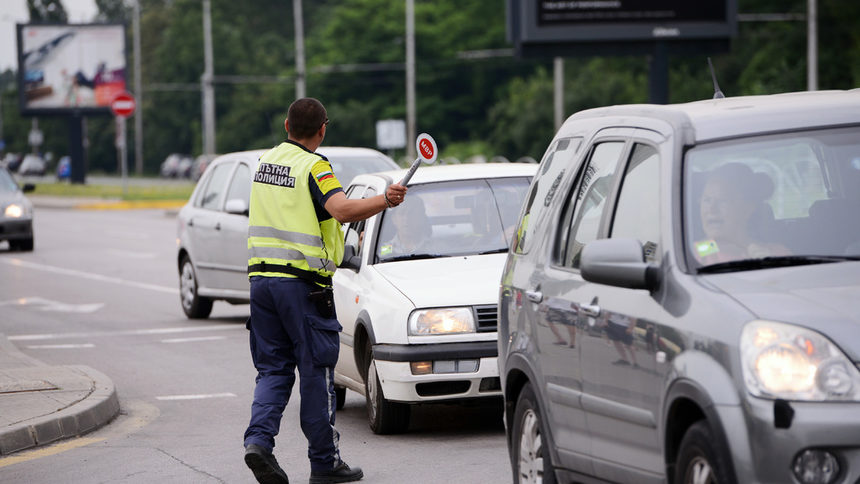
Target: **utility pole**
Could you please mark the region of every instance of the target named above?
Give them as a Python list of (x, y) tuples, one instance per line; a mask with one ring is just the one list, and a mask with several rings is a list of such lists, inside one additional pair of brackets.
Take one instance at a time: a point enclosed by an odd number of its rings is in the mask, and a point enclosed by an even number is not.
[(306, 97), (306, 91), (305, 78), (306, 74), (305, 55), (303, 29), (303, 22), (302, 5), (301, 0), (293, 0), (293, 7), (295, 31), (296, 57), (296, 99), (300, 99)]
[(134, 0), (133, 22), (134, 64), (135, 100), (139, 107), (135, 116), (135, 173), (140, 177), (143, 173), (143, 93), (141, 67), (141, 46), (140, 23), (140, 0)]
[(211, 0), (203, 0), (203, 21), (204, 53), (205, 69), (201, 79), (203, 114), (203, 152), (208, 155), (215, 154), (215, 101), (213, 80), (214, 74), (211, 29), (211, 19), (210, 6)]
[(414, 0), (406, 0), (406, 92), (407, 114), (407, 159), (411, 160), (416, 157), (415, 145), (416, 135), (415, 79), (415, 35), (414, 12)]
[(807, 25), (808, 30), (807, 79), (808, 83), (807, 88), (808, 91), (814, 91), (818, 89), (817, 61), (817, 9), (816, 0), (808, 0)]

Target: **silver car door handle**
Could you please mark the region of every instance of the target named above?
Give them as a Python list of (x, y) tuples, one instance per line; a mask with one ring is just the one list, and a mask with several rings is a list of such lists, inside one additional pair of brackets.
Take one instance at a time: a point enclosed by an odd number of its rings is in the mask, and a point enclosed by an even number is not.
[(588, 316), (594, 317), (598, 317), (601, 313), (601, 309), (598, 305), (584, 304), (579, 304), (579, 311)]
[(542, 301), (543, 297), (542, 293), (539, 291), (530, 291), (526, 290), (525, 294), (528, 300), (535, 303), (539, 303)]

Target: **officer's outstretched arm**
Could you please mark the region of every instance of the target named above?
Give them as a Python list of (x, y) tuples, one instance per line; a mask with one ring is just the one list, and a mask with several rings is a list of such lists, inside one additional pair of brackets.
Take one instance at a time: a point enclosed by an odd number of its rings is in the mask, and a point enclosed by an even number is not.
[(331, 196), (326, 202), (324, 207), (329, 214), (341, 223), (353, 222), (363, 220), (378, 213), (391, 206), (397, 206), (402, 202), (407, 189), (401, 185), (397, 184), (392, 184), (387, 187), (385, 195), (378, 195), (373, 197), (361, 199), (348, 199), (343, 192), (339, 192)]

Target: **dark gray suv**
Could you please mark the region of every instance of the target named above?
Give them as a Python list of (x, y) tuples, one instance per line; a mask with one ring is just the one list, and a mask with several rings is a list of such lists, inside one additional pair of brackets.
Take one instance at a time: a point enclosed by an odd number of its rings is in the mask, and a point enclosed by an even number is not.
[(860, 89), (717, 99), (685, 104), (615, 106), (584, 111), (569, 117), (552, 140), (528, 193), (501, 283), (498, 340), (508, 442), (515, 482), (738, 483), (860, 483), (860, 121)]

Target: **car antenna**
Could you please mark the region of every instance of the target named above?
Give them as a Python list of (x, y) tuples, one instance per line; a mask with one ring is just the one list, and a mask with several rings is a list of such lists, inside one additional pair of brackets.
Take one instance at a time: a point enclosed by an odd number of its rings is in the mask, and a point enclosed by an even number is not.
[(720, 89), (717, 80), (711, 59), (710, 57), (707, 58), (712, 78), (714, 87), (714, 94), (713, 99), (720, 99), (725, 98), (725, 96)]

